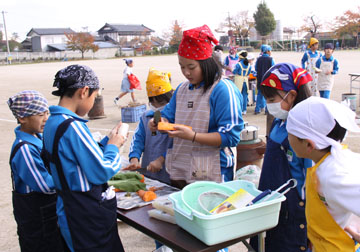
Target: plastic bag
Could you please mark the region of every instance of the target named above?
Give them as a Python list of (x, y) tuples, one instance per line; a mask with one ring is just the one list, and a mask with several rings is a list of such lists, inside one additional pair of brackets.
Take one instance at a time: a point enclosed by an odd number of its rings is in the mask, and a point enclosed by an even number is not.
[(130, 89), (134, 89), (141, 90), (141, 86), (140, 82), (137, 77), (133, 74), (129, 74), (131, 75), (128, 75), (128, 77), (130, 84)]
[(245, 180), (254, 183), (256, 187), (258, 187), (260, 176), (261, 170), (258, 166), (254, 165), (248, 165), (246, 166), (245, 166), (236, 171), (235, 178), (237, 180)]

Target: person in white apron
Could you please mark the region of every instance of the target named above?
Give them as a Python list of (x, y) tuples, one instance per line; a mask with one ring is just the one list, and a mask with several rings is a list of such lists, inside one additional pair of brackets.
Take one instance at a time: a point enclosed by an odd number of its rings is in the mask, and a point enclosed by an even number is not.
[(319, 45), (319, 41), (315, 38), (310, 38), (309, 47), (308, 45), (309, 48), (304, 54), (301, 60), (302, 68), (306, 69), (311, 75), (313, 77), (313, 81), (310, 84), (310, 88), (313, 96), (318, 96), (317, 81), (317, 77), (316, 68), (315, 70), (317, 60), (323, 55), (321, 53), (317, 51)]
[(318, 89), (321, 97), (325, 98), (330, 99), (330, 93), (334, 84), (334, 75), (338, 73), (339, 68), (338, 65), (338, 61), (332, 56), (334, 49), (334, 47), (332, 43), (327, 43), (324, 49), (325, 55), (318, 59), (316, 63), (316, 69), (319, 73), (318, 74)]
[[(212, 56), (212, 43), (218, 43), (208, 26), (204, 26), (184, 31), (183, 38), (178, 51), (180, 68), (187, 80), (179, 85), (175, 91), (170, 101), (161, 112), (162, 116), (161, 121), (191, 126), (192, 129), (179, 125), (175, 126), (175, 130), (166, 132), (173, 138), (173, 147), (166, 152), (166, 168), (170, 175), (171, 184), (180, 188), (195, 181), (214, 181), (219, 182), (232, 180), (234, 175), (234, 156), (229, 147), (236, 147), (240, 139), (240, 131), (244, 128), (241, 112), (241, 94), (231, 80), (221, 78), (223, 72)], [(151, 131), (156, 131), (157, 127), (151, 119), (148, 124)]]
[(341, 144), (348, 130), (359, 134), (360, 130), (355, 121), (355, 113), (345, 106), (335, 101), (318, 97), (311, 97), (296, 105), (289, 113), (286, 127), (289, 134), (289, 142), (297, 156), (312, 159), (315, 165), (308, 169), (306, 180), (306, 216), (308, 227), (308, 236), (312, 245), (312, 251), (360, 251), (360, 247), (345, 230), (350, 228), (358, 236), (360, 232), (360, 199), (359, 195), (360, 189), (360, 170), (357, 165), (360, 161), (360, 155), (351, 151)]

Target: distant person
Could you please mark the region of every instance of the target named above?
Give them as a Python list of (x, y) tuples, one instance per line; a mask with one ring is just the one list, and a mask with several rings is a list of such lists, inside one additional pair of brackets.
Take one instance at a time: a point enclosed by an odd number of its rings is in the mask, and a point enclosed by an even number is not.
[(118, 96), (114, 98), (114, 102), (116, 106), (118, 102), (123, 96), (124, 96), (129, 93), (131, 94), (132, 101), (135, 103), (136, 101), (134, 91), (134, 89), (131, 89), (130, 86), (129, 75), (133, 74), (132, 73), (132, 69), (134, 65), (134, 63), (132, 59), (124, 59), (126, 66), (123, 72), (123, 78), (121, 86), (121, 92)]
[(317, 74), (315, 70), (317, 60), (323, 55), (321, 53), (317, 51), (319, 46), (319, 41), (315, 38), (310, 38), (309, 45), (308, 44), (309, 49), (305, 52), (301, 60), (301, 62), (302, 68), (306, 69), (311, 75), (313, 77), (313, 81), (310, 84), (310, 89), (312, 93), (313, 97), (318, 95), (317, 80)]
[(255, 105), (256, 101), (256, 97), (257, 81), (256, 77), (257, 75), (255, 69), (255, 57), (253, 53), (248, 53), (248, 54), (247, 58), (252, 69), (250, 74), (249, 77), (249, 90), (250, 90), (252, 94), (251, 99), (249, 99), (250, 106), (251, 106)]
[(235, 69), (233, 70), (234, 78), (234, 82), (237, 87), (241, 93), (242, 95), (242, 114), (245, 115), (247, 111), (249, 83), (249, 76), (252, 70), (251, 65), (248, 59), (247, 60), (248, 52), (244, 50), (243, 50), (238, 54), (240, 61), (235, 65)]
[(213, 54), (213, 58), (223, 67), (224, 67), (223, 62), (223, 47), (220, 45), (216, 45), (214, 48)]
[(42, 133), (49, 114), (48, 102), (44, 96), (36, 91), (29, 90), (23, 91), (9, 98), (7, 104), (20, 125), (14, 129), (16, 138), (11, 149), (10, 162), (13, 190), (12, 194), (13, 210), (14, 215), (17, 225), (17, 233), (19, 237), (19, 243), (21, 251), (58, 252), (63, 251), (61, 235), (57, 224), (56, 203), (57, 197), (54, 182), (52, 177), (48, 171), (40, 155), (43, 147), (43, 138)]
[(267, 70), (271, 68), (275, 63), (272, 57), (271, 56), (271, 52), (272, 48), (268, 45), (264, 45), (262, 49), (263, 53), (262, 54), (257, 60), (255, 64), (255, 70), (257, 74), (257, 89), (258, 91), (256, 100), (255, 115), (258, 114), (266, 108), (266, 101), (260, 89), (261, 82), (264, 75), (267, 71)]
[(225, 75), (229, 77), (233, 77), (233, 73), (232, 73), (234, 69), (236, 64), (239, 62), (239, 58), (237, 54), (236, 53), (236, 48), (232, 47), (231, 47), (229, 51), (229, 55), (226, 57), (224, 61)]
[(340, 47), (340, 45), (339, 41), (336, 41), (336, 49), (337, 51)]
[(332, 55), (334, 50), (334, 47), (332, 43), (326, 43), (324, 49), (324, 51), (325, 55), (318, 59), (316, 63), (316, 69), (319, 73), (318, 74), (318, 83), (317, 83), (320, 94), (320, 97), (330, 99), (330, 93), (333, 87), (334, 83), (334, 75), (336, 75), (337, 74), (339, 69), (338, 62)]

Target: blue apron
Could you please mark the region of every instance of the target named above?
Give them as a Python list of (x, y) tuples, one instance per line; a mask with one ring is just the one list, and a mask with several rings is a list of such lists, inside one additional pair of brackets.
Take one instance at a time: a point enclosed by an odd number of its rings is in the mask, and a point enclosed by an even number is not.
[[(265, 252), (285, 252), (302, 251), (307, 250), (308, 246), (305, 212), (305, 201), (301, 199), (297, 190), (290, 190), (286, 195), (286, 201), (282, 202), (278, 225), (274, 228), (266, 232), (265, 245)], [(268, 137), (262, 170), (259, 183), (259, 190), (264, 190), (268, 189), (275, 190), (287, 181), (292, 178), (287, 154), (290, 147), (287, 136), (280, 145)], [(257, 237), (254, 237), (249, 240), (251, 245), (257, 252)], [(270, 131), (272, 131), (277, 122), (274, 120)]]
[(120, 252), (124, 251), (121, 241), (118, 234), (116, 209), (117, 209), (116, 197), (109, 200), (102, 199), (101, 195), (107, 188), (108, 184), (94, 185), (90, 191), (83, 192), (79, 191), (71, 191), (66, 181), (58, 154), (58, 145), (60, 138), (74, 119), (70, 118), (60, 124), (56, 132), (53, 146), (52, 155), (48, 155), (50, 161), (54, 163), (58, 174), (62, 190), (57, 190), (58, 195), (62, 198), (67, 221), (71, 236), (74, 251), (93, 252), (110, 252), (115, 251)]
[[(38, 192), (33, 192), (25, 194), (19, 193), (15, 191), (15, 187), (13, 182), (12, 200), (14, 217), (17, 223), (17, 231), (19, 238), (19, 244), (22, 252), (60, 252), (64, 251), (63, 248), (64, 241), (62, 239), (57, 223), (56, 207), (57, 195), (55, 194), (46, 194)], [(13, 158), (22, 145), (31, 143), (24, 141), (17, 144), (12, 151), (10, 157), (10, 165)]]

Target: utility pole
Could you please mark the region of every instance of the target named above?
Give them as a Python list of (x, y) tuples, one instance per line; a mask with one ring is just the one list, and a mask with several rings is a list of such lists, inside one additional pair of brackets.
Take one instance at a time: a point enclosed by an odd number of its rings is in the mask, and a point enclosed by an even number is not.
[(7, 12), (2, 11), (4, 26), (5, 35), (7, 47), (7, 54), (8, 52), (7, 59), (7, 63), (10, 64), (11, 64), (10, 51), (9, 43), (7, 35), (7, 32), (5, 20), (5, 13)]

